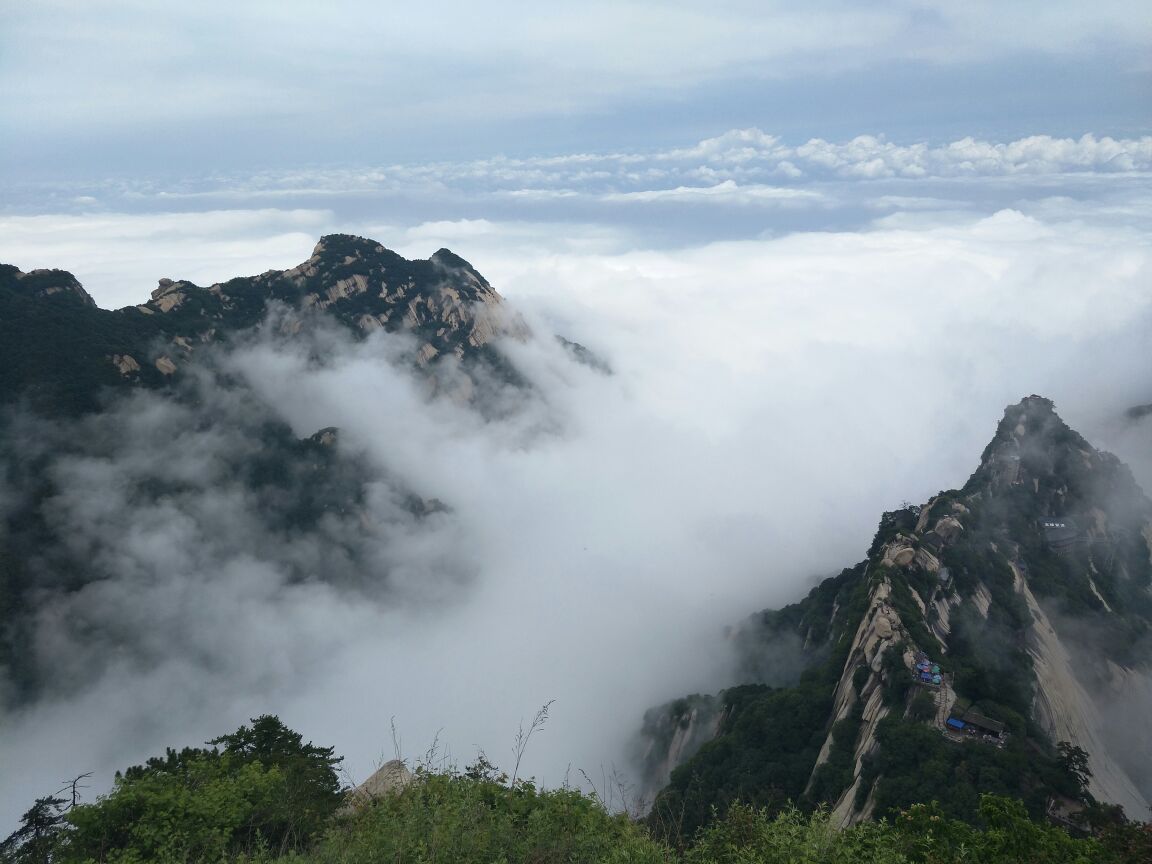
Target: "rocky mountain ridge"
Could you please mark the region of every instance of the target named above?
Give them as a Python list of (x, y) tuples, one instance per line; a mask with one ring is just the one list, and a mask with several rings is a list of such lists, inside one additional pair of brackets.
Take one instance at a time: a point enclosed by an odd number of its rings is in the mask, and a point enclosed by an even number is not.
[[(1122, 806), (1132, 818), (1146, 818), (1152, 784), (1148, 747), (1140, 732), (1152, 702), (1152, 557), (1152, 505), (1117, 458), (1098, 451), (1061, 421), (1049, 400), (1033, 395), (1007, 409), (974, 474), (962, 489), (941, 493), (924, 504), (886, 513), (865, 561), (818, 586), (799, 604), (751, 617), (731, 635), (747, 684), (712, 697), (694, 696), (648, 713), (641, 756), (650, 788), (662, 787), (652, 813), (658, 821), (675, 812), (703, 824), (710, 808), (738, 799), (772, 805), (788, 798), (829, 806), (840, 825), (880, 816), (915, 799), (938, 798), (959, 817), (978, 791), (1014, 794), (1026, 800), (1037, 817), (1058, 805), (1074, 810), (1102, 803)], [(1071, 770), (1077, 750), (1087, 753), (1082, 779)]]
[[(425, 260), (409, 261), (375, 241), (348, 235), (327, 235), (301, 265), (202, 287), (184, 280), (163, 279), (145, 303), (113, 311), (99, 308), (72, 274), (59, 270), (24, 271), (0, 264), (0, 710), (96, 679), (108, 657), (128, 658), (147, 669), (156, 650), (121, 633), (111, 594), (124, 589), (141, 599), (171, 576), (165, 554), (189, 563), (181, 577), (194, 592), (236, 563), (257, 559), (288, 586), (316, 580), (378, 598), (390, 592), (395, 563), (389, 538), (402, 524), (413, 534), (451, 509), (399, 479), (399, 467), (373, 459), (331, 427), (296, 430), (247, 377), (241, 360), (254, 345), (303, 351), (320, 367), (335, 344), (352, 348), (373, 339), (388, 346), (369, 356), (423, 385), (426, 398), (446, 397), (486, 417), (516, 401), (488, 396), (527, 392), (527, 384), (499, 349), (500, 339), (527, 340), (530, 331), (482, 275), (465, 260), (443, 248)], [(192, 538), (183, 557), (153, 538), (163, 555), (144, 552), (136, 543), (178, 525), (172, 536)], [(159, 513), (174, 521), (152, 525)], [(104, 598), (100, 616), (89, 613)]]
[(25, 274), (12, 265), (0, 265), (0, 405), (22, 397), (53, 411), (82, 411), (98, 409), (100, 391), (134, 386), (167, 387), (194, 355), (207, 346), (227, 342), (263, 323), (272, 309), (282, 310), (276, 326), (287, 337), (317, 322), (336, 323), (360, 339), (376, 331), (407, 334), (412, 339), (411, 363), (432, 370), (442, 361), (485, 364), (508, 376), (512, 372), (492, 346), (497, 337), (526, 338), (527, 327), (478, 271), (451, 251), (441, 248), (428, 259), (410, 261), (374, 241), (350, 235), (322, 236), (308, 260), (294, 267), (202, 287), (184, 280), (162, 279), (147, 302), (113, 311), (99, 308), (72, 274), (59, 270), (36, 270)]

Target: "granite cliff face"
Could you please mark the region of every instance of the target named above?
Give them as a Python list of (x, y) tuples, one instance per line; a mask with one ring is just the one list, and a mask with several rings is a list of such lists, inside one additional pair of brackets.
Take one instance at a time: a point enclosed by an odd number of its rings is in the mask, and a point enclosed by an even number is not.
[[(684, 757), (655, 801), (654, 818), (706, 822), (708, 808), (739, 798), (772, 805), (787, 799), (830, 806), (839, 824), (850, 824), (920, 800), (938, 799), (961, 819), (980, 791), (1022, 796), (1035, 814), (1099, 803), (1120, 805), (1135, 819), (1148, 815), (1152, 756), (1143, 728), (1152, 705), (1152, 557), (1152, 507), (1122, 462), (1096, 449), (1062, 422), (1048, 400), (1033, 395), (1007, 409), (974, 474), (962, 489), (941, 493), (924, 504), (886, 513), (865, 561), (816, 587), (800, 604), (751, 617), (731, 636), (748, 684), (708, 698), (717, 721), (715, 737)], [(659, 732), (668, 707), (646, 717), (644, 766), (651, 789), (668, 779), (668, 761), (677, 761)], [(1087, 752), (1087, 776), (1076, 777), (1074, 747)]]

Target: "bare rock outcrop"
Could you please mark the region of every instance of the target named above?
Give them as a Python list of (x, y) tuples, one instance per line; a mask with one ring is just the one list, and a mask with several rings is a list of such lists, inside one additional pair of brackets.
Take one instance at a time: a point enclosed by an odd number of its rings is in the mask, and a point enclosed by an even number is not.
[(373, 801), (401, 791), (414, 781), (414, 776), (401, 760), (394, 759), (383, 764), (362, 783), (348, 793), (342, 812), (347, 813), (365, 806)]

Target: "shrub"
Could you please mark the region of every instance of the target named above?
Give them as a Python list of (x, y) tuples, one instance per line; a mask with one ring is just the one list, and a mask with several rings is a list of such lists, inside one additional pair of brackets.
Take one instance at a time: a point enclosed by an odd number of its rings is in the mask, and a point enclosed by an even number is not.
[(507, 785), (487, 771), (471, 771), (463, 775), (418, 773), (416, 781), (395, 794), (384, 796), (337, 823), (326, 838), (301, 864), (357, 864), (383, 861), (417, 864), (488, 864), (492, 862), (556, 864), (563, 862), (631, 862), (646, 864), (673, 860), (671, 850), (651, 839), (645, 830), (621, 814), (609, 814), (597, 800), (570, 788), (542, 791), (526, 780)]

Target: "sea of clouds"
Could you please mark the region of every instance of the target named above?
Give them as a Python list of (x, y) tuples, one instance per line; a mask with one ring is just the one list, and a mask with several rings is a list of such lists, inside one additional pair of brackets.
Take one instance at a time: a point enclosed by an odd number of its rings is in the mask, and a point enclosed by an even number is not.
[[(434, 399), (396, 363), (391, 337), (327, 343), (324, 362), (272, 339), (256, 339), (221, 359), (250, 395), (205, 391), (222, 421), (200, 430), (148, 396), (121, 406), (109, 452), (59, 465), (69, 479), (59, 512), (77, 535), (125, 557), (111, 581), (46, 613), (42, 633), (68, 684), (0, 722), (0, 804), (6, 825), (36, 796), (86, 770), (103, 789), (114, 770), (168, 746), (200, 742), (266, 711), (345, 756), (352, 781), (393, 755), (392, 718), (412, 759), (438, 738), (441, 754), (463, 765), (480, 750), (507, 765), (518, 723), (555, 698), (547, 728), (531, 741), (524, 767), (550, 785), (619, 764), (645, 708), (672, 696), (733, 684), (722, 629), (756, 610), (797, 600), (815, 580), (861, 559), (882, 511), (964, 483), (1006, 405), (1034, 392), (1051, 397), (1070, 425), (1130, 462), (1146, 489), (1152, 487), (1151, 428), (1124, 419), (1127, 406), (1152, 401), (1146, 346), (1151, 323), (1148, 140), (1054, 139), (899, 146), (874, 138), (789, 146), (756, 130), (740, 130), (667, 153), (588, 155), (208, 180), (177, 189), (107, 182), (45, 209), (0, 215), (0, 261), (72, 270), (104, 307), (140, 302), (160, 276), (209, 282), (299, 263), (322, 233), (348, 230), (420, 258), (445, 245), (474, 263), (527, 321), (537, 338), (501, 346), (534, 387), (511, 414), (490, 420), (449, 399)], [(328, 425), (377, 470), (451, 509), (424, 521), (405, 519), (384, 487), (367, 505), (373, 566), (402, 590), (381, 594), (293, 576), (294, 560), (323, 561), (324, 548), (283, 549), (218, 468), (219, 446), (233, 446), (247, 406), (256, 403), (305, 437)], [(189, 494), (174, 507), (144, 510), (104, 492), (157, 472), (180, 472)], [(572, 362), (550, 334), (580, 341), (612, 366), (610, 377)], [(83, 632), (113, 633), (108, 642), (85, 646)]]

